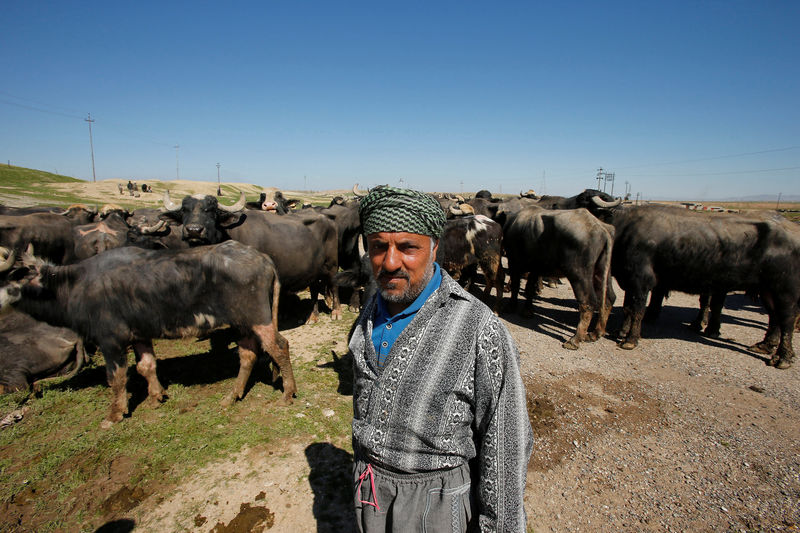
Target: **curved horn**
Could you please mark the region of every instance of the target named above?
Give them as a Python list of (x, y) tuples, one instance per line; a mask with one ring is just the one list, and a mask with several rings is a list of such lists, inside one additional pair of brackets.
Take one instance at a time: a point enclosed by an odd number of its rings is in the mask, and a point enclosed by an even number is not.
[(612, 202), (608, 202), (601, 199), (597, 196), (592, 196), (592, 201), (598, 206), (602, 208), (611, 208), (619, 206), (622, 202), (621, 197)]
[(164, 194), (163, 202), (166, 210), (172, 212), (178, 211), (181, 209), (181, 205), (174, 203), (170, 198), (169, 194), (169, 190), (167, 189)]
[(353, 187), (353, 194), (357, 197), (361, 198), (366, 196), (367, 194), (360, 191), (358, 189), (359, 184), (357, 182)]
[(155, 233), (161, 230), (168, 223), (164, 220), (160, 220), (155, 224), (147, 226), (139, 226), (139, 231), (143, 234), (148, 234)]
[(218, 203), (218, 208), (223, 211), (232, 212), (230, 213), (241, 211), (245, 207), (246, 201), (245, 195), (243, 191), (240, 191), (240, 199), (234, 204), (230, 206), (225, 206)]
[(450, 206), (449, 211), (450, 209), (450, 213), (456, 216), (460, 216), (465, 214), (465, 212), (460, 209), (455, 207), (456, 206)]
[(456, 195), (455, 198), (456, 199), (460, 202), (463, 203), (466, 201), (463, 196), (459, 195)]
[(4, 272), (10, 269), (14, 263), (15, 259), (15, 252), (11, 248), (0, 247), (0, 256), (4, 256), (7, 258), (0, 263), (0, 272)]

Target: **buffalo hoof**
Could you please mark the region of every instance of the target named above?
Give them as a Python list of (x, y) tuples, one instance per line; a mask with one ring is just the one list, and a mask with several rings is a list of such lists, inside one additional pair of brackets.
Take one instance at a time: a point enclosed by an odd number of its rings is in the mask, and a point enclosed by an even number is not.
[(319, 321), (319, 315), (317, 314), (312, 314), (307, 320), (304, 325), (308, 325), (315, 324)]
[(123, 418), (123, 413), (111, 413), (101, 422), (100, 427), (103, 429), (110, 429), (115, 423), (120, 422)]
[(332, 320), (342, 320), (342, 311), (339, 309), (335, 310), (333, 310), (330, 315)]
[(562, 347), (569, 350), (577, 350), (579, 349), (579, 345), (578, 343), (573, 341), (573, 339), (568, 340), (562, 344)]
[(794, 359), (782, 357), (774, 364), (775, 368), (782, 369), (787, 369), (791, 367)]
[(749, 351), (762, 354), (769, 355), (773, 353), (776, 347), (763, 342), (760, 342), (756, 344), (749, 347)]
[(169, 397), (165, 394), (158, 395), (148, 396), (147, 402), (151, 408), (157, 408), (161, 406)]
[(235, 393), (232, 392), (225, 396), (221, 402), (221, 406), (225, 408), (227, 408), (231, 406), (235, 402), (237, 398), (235, 394)]
[(620, 342), (619, 346), (621, 349), (628, 350), (632, 350), (637, 347), (638, 343), (630, 341), (625, 341), (621, 343)]
[(585, 341), (588, 342), (595, 342), (600, 338), (602, 337), (602, 334), (598, 334), (597, 332), (589, 332), (586, 337)]

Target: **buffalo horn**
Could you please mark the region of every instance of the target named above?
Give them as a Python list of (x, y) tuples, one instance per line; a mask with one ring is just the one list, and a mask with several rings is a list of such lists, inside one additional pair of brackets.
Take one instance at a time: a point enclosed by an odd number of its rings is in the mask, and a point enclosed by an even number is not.
[(13, 250), (9, 248), (0, 247), (0, 257), (6, 257), (0, 264), (0, 272), (4, 272), (10, 269), (14, 263), (15, 259), (15, 254)]
[(169, 193), (169, 189), (165, 190), (163, 201), (165, 209), (170, 212), (175, 212), (181, 210), (181, 205), (174, 203), (170, 198)]
[(218, 203), (218, 208), (223, 211), (234, 213), (240, 211), (245, 207), (246, 201), (245, 195), (243, 191), (240, 191), (240, 199), (234, 204), (230, 206), (226, 206)]
[(161, 230), (168, 223), (164, 220), (160, 220), (155, 224), (147, 226), (140, 226), (139, 231), (143, 234), (148, 234), (155, 233)]
[(601, 199), (597, 196), (592, 196), (592, 201), (598, 206), (602, 208), (613, 208), (618, 206), (622, 203), (622, 199), (618, 198), (612, 202), (608, 202)]
[(366, 196), (366, 193), (364, 193), (358, 190), (358, 188), (359, 184), (357, 182), (353, 187), (353, 194), (357, 197), (361, 198)]
[(459, 202), (464, 203), (465, 201), (464, 197), (460, 195), (456, 195), (455, 197)]

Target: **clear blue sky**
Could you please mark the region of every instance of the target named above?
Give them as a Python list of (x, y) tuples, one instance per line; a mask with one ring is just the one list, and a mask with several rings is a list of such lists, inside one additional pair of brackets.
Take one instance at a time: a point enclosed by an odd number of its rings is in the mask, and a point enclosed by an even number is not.
[(644, 197), (709, 199), (757, 194), (800, 195), (800, 1), (544, 2), (148, 2), (54, 2), (13, 0), (3, 2), (0, 52), (0, 161), (92, 180), (87, 114), (91, 112), (97, 178), (175, 179), (177, 163), (181, 179), (216, 181), (219, 161), (223, 181), (243, 181), (286, 189), (328, 189), (391, 183), (426, 190), (516, 192), (533, 188), (538, 192), (571, 195), (594, 185), (598, 166), (616, 174), (615, 194), (624, 192), (626, 182)]

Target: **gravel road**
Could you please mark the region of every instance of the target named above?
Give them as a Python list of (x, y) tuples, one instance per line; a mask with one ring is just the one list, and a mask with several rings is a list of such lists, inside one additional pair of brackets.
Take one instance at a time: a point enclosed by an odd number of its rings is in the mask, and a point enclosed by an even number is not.
[[(656, 324), (645, 324), (640, 347), (631, 351), (621, 350), (610, 337), (582, 345), (577, 353), (560, 348), (571, 331), (563, 326), (577, 323), (577, 312), (568, 283), (545, 290), (532, 318), (504, 317), (520, 348), (536, 441), (529, 471), (526, 506), (533, 531), (797, 531), (800, 526), (800, 365), (783, 371), (767, 366), (765, 357), (747, 351), (747, 347), (763, 339), (767, 320), (759, 305), (740, 294), (730, 295), (723, 313), (722, 338), (710, 339), (693, 332), (687, 326), (697, 312), (697, 297), (673, 292)], [(621, 323), (621, 309), (618, 304), (609, 323), (612, 330)]]

